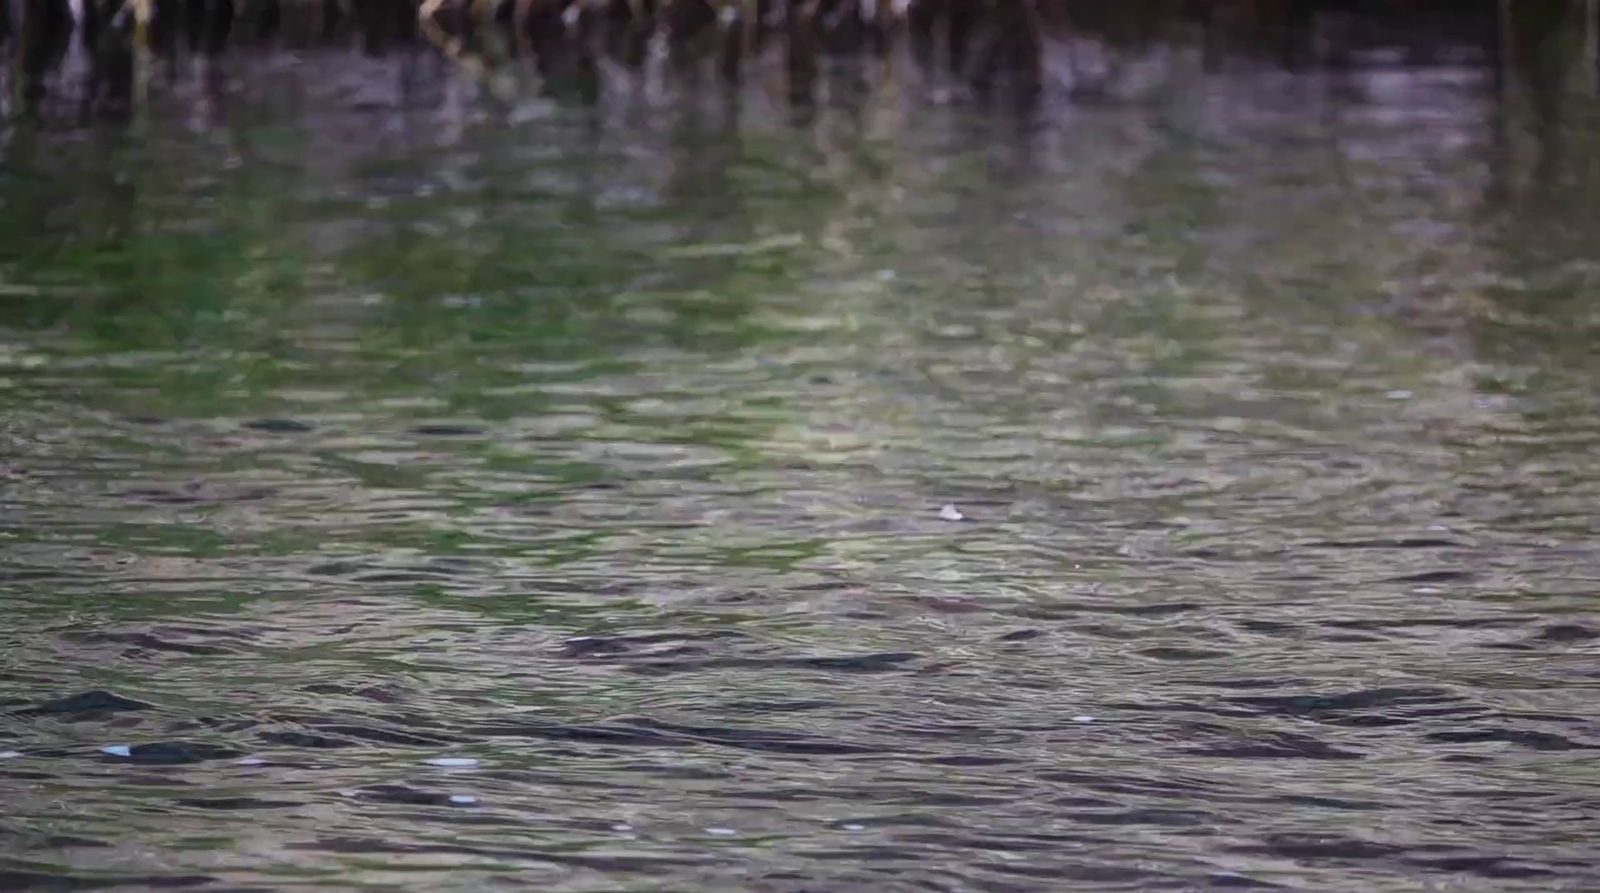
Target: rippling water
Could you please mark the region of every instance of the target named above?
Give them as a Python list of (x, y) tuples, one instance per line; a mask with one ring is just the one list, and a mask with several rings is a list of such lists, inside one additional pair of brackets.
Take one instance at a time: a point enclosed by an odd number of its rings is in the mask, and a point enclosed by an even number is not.
[(728, 890), (1593, 890), (1599, 779), (1596, 336), (1595, 109), (1590, 99), (1521, 106), (1475, 64), (1199, 74), (1178, 57), (1136, 92), (1084, 105), (1050, 101), (1030, 121), (889, 77), (866, 90), (844, 70), (816, 116), (797, 121), (758, 87), (725, 99), (639, 96), (594, 110), (525, 94), (497, 102), (426, 54), (369, 59), (308, 54), (294, 63), (249, 53), (178, 75), (130, 125), (11, 125), (0, 150), (0, 800), (0, 887), (16, 888)]

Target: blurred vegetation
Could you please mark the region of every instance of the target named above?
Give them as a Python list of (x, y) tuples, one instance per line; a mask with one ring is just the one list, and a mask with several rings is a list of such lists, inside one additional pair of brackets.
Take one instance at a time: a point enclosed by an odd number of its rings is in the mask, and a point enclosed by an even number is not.
[(9, 37), (8, 93), (18, 109), (35, 109), (67, 66), (79, 104), (92, 108), (123, 108), (138, 90), (140, 53), (165, 61), (182, 54), (212, 55), (265, 42), (284, 47), (349, 45), (371, 55), (427, 41), (480, 74), (514, 59), (530, 62), (546, 89), (593, 102), (618, 77), (640, 79), (661, 68), (681, 79), (738, 83), (768, 63), (782, 70), (790, 97), (801, 106), (814, 101), (821, 69), (842, 59), (862, 61), (908, 49), (920, 64), (950, 72), (968, 89), (1026, 104), (1056, 85), (1086, 98), (1116, 93), (1132, 59), (1154, 47), (1177, 43), (1201, 45), (1211, 65), (1239, 55), (1289, 65), (1348, 64), (1367, 48), (1403, 33), (1411, 64), (1439, 60), (1469, 44), (1492, 51), (1500, 33), (1521, 47), (1541, 43), (1563, 17), (1581, 16), (1588, 0), (1519, 0), (1498, 13), (1495, 0), (1020, 0), (421, 0), (232, 0), (7, 0), (0, 4), (0, 40)]

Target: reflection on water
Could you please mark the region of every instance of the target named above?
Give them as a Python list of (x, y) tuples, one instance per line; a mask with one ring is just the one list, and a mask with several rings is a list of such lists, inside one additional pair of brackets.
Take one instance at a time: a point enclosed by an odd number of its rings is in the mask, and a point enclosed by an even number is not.
[(60, 67), (30, 113), (15, 103), (0, 140), (0, 797), (0, 886), (477, 890), (498, 883), (568, 890), (1581, 889), (1589, 885), (1597, 791), (1595, 466), (1596, 104), (1581, 53), (1480, 29), (1411, 44), (1365, 19), (1319, 19), (1312, 52), (1349, 51), (1297, 65), (1208, 43), (1206, 30), (1082, 40), (1073, 62), (1107, 80), (1044, 77), (1032, 104), (998, 103), (899, 44), (869, 66), (822, 55), (797, 115), (788, 57), (750, 59), (737, 89), (595, 65), (602, 89), (586, 100), (520, 63), (478, 65), (413, 45), (371, 56), (324, 44), (176, 55), (127, 118), (51, 104), (83, 86)]

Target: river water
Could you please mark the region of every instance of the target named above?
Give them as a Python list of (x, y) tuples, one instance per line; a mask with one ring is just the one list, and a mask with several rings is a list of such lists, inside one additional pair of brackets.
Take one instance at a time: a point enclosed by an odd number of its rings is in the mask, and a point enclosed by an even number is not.
[(1168, 50), (1129, 63), (1125, 87), (1094, 97), (1055, 91), (1019, 112), (906, 69), (839, 68), (803, 115), (771, 84), (637, 90), (591, 105), (419, 49), (367, 57), (340, 50), (241, 53), (175, 65), (120, 119), (47, 112), (0, 126), (0, 881), (5, 889), (757, 891), (1343, 890), (1593, 890), (1600, 801), (1600, 576), (1597, 318), (1600, 107), (1577, 91), (1531, 99), (1477, 58), (1288, 72), (1249, 62), (1202, 72), (1198, 55)]

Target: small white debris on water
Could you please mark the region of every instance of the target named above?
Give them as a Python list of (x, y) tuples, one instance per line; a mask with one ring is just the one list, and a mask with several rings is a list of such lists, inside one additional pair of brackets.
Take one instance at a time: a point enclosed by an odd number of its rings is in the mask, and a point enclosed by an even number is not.
[(465, 794), (456, 794), (449, 797), (451, 803), (467, 805), (478, 803), (478, 799), (474, 796)]
[(1074, 723), (1091, 723), (1095, 722), (1095, 717), (1088, 715), (1077, 715), (1071, 718)]
[(1410, 399), (1413, 395), (1413, 391), (1406, 389), (1396, 389), (1388, 391), (1385, 395), (1387, 399), (1400, 401)]
[(611, 826), (611, 830), (618, 832), (631, 832), (634, 827), (626, 823), (618, 823)]
[(857, 832), (865, 830), (865, 826), (857, 823), (851, 823), (840, 826), (842, 831)]
[(943, 520), (953, 522), (958, 522), (965, 519), (965, 515), (953, 503), (943, 505), (939, 511), (939, 517)]
[(1415, 594), (1426, 595), (1435, 595), (1439, 594), (1443, 591), (1440, 588), (1428, 586), (1419, 586), (1421, 587), (1416, 587), (1412, 590)]
[(131, 757), (131, 746), (124, 744), (118, 744), (116, 745), (110, 745), (100, 748), (101, 752), (109, 755), (121, 757)]
[(260, 766), (265, 764), (266, 760), (260, 757), (249, 756), (241, 758), (237, 762), (238, 765), (247, 766)]
[(429, 765), (446, 768), (464, 768), (479, 766), (479, 760), (474, 758), (460, 757), (436, 757), (424, 761)]
[(11, 759), (18, 758), (23, 756), (22, 752), (11, 750), (0, 751), (0, 759)]
[(706, 828), (706, 833), (715, 836), (724, 836), (722, 837), (736, 836), (737, 832), (733, 829), (721, 827)]

